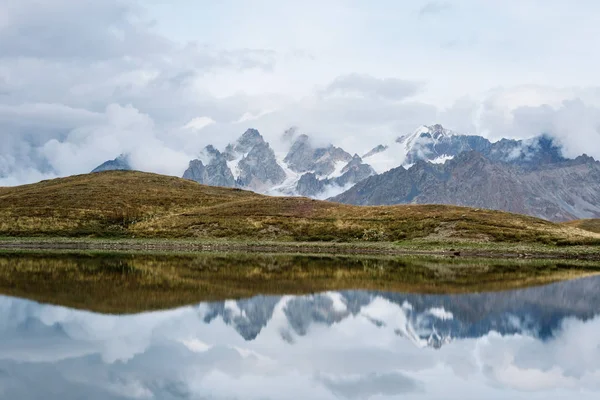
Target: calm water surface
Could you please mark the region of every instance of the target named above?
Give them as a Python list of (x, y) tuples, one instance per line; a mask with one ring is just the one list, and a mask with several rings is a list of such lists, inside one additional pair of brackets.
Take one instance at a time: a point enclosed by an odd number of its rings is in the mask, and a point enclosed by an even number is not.
[(259, 296), (243, 300), (199, 304), (169, 311), (123, 316), (103, 315), (0, 296), (0, 399), (413, 399), (600, 399), (600, 278), (589, 278), (542, 287), (498, 293), (440, 296), (358, 291), (332, 292), (306, 296)]

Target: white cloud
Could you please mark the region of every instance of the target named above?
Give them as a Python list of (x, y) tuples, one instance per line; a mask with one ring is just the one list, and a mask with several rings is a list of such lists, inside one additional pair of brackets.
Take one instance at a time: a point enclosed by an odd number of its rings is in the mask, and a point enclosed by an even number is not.
[(189, 122), (183, 127), (184, 129), (201, 130), (206, 127), (215, 123), (217, 122), (212, 119), (213, 118), (207, 117), (196, 117)]
[(401, 100), (412, 97), (418, 93), (422, 88), (422, 84), (415, 82), (392, 78), (379, 79), (368, 75), (351, 74), (338, 77), (325, 88), (324, 94), (347, 94), (385, 99), (390, 100)]
[[(252, 125), (272, 141), (292, 125), (321, 142), (338, 144), (357, 154), (414, 130), (419, 125), (440, 122), (459, 132), (481, 134), (494, 139), (501, 137), (529, 137), (545, 132), (557, 137), (570, 157), (584, 152), (600, 158), (600, 147), (588, 145), (598, 140), (600, 96), (596, 78), (600, 57), (588, 51), (586, 38), (599, 36), (600, 29), (593, 17), (599, 11), (598, 4), (587, 0), (575, 7), (561, 0), (516, 2), (434, 1), (366, 3), (337, 0), (325, 3), (314, 0), (302, 5), (261, 0), (258, 6), (235, 0), (235, 7), (187, 0), (177, 0), (176, 4), (130, 0), (52, 0), (41, 3), (33, 0), (6, 0), (0, 6), (0, 177), (2, 184), (30, 182), (41, 177), (85, 172), (101, 155), (112, 158), (129, 149), (130, 139), (110, 133), (106, 110), (111, 106), (134, 109), (146, 117), (152, 133), (142, 133), (138, 128), (116, 129), (132, 138), (147, 138), (151, 149), (139, 150), (138, 163), (156, 171), (179, 172), (185, 153), (195, 154), (210, 142), (221, 148)], [(144, 153), (165, 161), (154, 167), (144, 162)], [(96, 146), (101, 150), (94, 154), (90, 146)]]

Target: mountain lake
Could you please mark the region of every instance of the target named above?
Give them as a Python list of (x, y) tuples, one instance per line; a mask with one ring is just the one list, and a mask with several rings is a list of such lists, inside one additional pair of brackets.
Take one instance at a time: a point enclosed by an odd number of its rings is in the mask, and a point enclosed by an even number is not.
[(600, 280), (595, 265), (577, 262), (466, 260), (442, 258), (412, 258), (258, 255), (196, 255), (0, 253), (0, 374), (0, 399), (492, 399), (597, 399), (600, 395)]

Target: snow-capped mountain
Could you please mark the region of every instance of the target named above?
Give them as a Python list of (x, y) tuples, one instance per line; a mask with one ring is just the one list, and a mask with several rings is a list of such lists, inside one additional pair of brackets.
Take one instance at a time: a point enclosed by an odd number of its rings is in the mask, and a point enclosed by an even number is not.
[(361, 180), (376, 173), (371, 167), (364, 163), (358, 155), (353, 156), (342, 149), (331, 145), (322, 147), (314, 146), (310, 138), (304, 134), (296, 134), (295, 130), (286, 131), (285, 137), (289, 143), (289, 149), (282, 154), (276, 153), (256, 129), (248, 129), (236, 142), (229, 144), (222, 152), (209, 145), (201, 151), (197, 159), (191, 161), (183, 177), (204, 184), (232, 187), (238, 187), (272, 195), (300, 195), (318, 198), (325, 198), (342, 192)]
[(466, 151), (486, 151), (491, 144), (487, 139), (479, 136), (461, 135), (446, 129), (439, 125), (421, 126), (411, 134), (398, 137), (393, 143), (376, 146), (362, 157), (380, 174), (400, 166), (408, 167), (421, 160), (436, 164), (441, 164)]
[[(282, 153), (276, 153), (256, 129), (248, 129), (239, 139), (220, 150), (210, 145), (199, 151), (197, 158), (191, 161), (183, 177), (204, 184), (228, 187), (237, 187), (272, 195), (298, 195), (324, 199), (341, 193), (368, 177), (402, 165), (406, 165), (420, 159), (436, 163), (449, 159), (470, 146), (462, 144), (461, 136), (445, 129), (438, 124), (430, 127), (424, 126), (420, 127), (412, 134), (399, 137), (394, 143), (385, 146), (381, 145), (361, 157), (357, 154), (352, 155), (343, 149), (334, 145), (316, 146), (309, 136), (301, 133), (294, 127), (285, 132), (283, 138), (289, 145), (288, 149)], [(122, 155), (114, 160), (108, 161), (92, 171), (97, 172), (114, 169), (123, 170), (132, 169), (126, 155)]]
[[(242, 188), (269, 195), (304, 196), (361, 205), (373, 205), (415, 203), (439, 203), (495, 209), (530, 215), (556, 221), (583, 218), (600, 218), (600, 163), (585, 155), (571, 160), (563, 157), (560, 146), (551, 138), (543, 135), (526, 140), (503, 139), (494, 143), (481, 136), (459, 134), (438, 125), (420, 127), (410, 134), (400, 136), (391, 143), (381, 144), (359, 156), (334, 145), (317, 145), (309, 136), (292, 127), (284, 133), (283, 140), (288, 147), (277, 153), (257, 130), (249, 129), (237, 140), (220, 150), (210, 145), (199, 151), (197, 157), (191, 161), (183, 177), (206, 185)], [(94, 172), (115, 169), (132, 169), (126, 154), (100, 165)]]

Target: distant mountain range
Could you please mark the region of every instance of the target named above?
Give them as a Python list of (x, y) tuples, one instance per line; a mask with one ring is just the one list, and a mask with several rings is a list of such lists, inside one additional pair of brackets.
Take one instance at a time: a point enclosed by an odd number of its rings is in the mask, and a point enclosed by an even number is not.
[[(501, 210), (535, 216), (554, 221), (600, 217), (600, 162), (584, 155), (571, 160), (563, 157), (561, 149), (550, 137), (544, 135), (527, 140), (504, 139), (493, 143), (481, 136), (457, 134), (438, 125), (420, 127), (411, 134), (398, 137), (393, 143), (379, 145), (361, 155), (353, 155), (334, 145), (316, 146), (308, 136), (293, 128), (284, 133), (284, 139), (289, 145), (286, 153), (277, 154), (256, 129), (249, 129), (236, 141), (220, 150), (210, 145), (201, 150), (197, 158), (191, 161), (183, 177), (207, 185), (243, 188), (270, 195), (304, 196), (358, 205), (385, 205), (415, 203), (423, 204), (430, 203), (460, 205)], [(96, 167), (93, 172), (133, 169), (126, 154)]]

